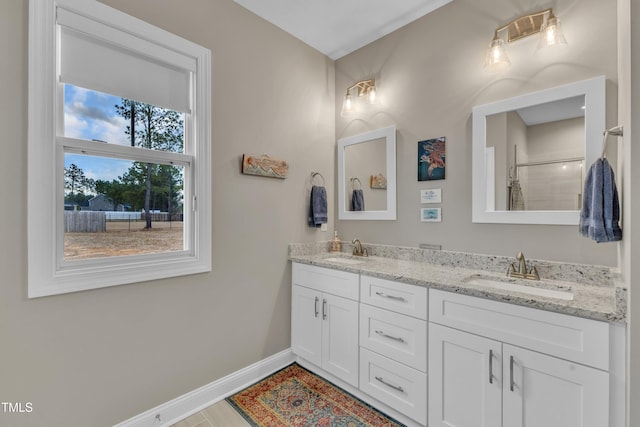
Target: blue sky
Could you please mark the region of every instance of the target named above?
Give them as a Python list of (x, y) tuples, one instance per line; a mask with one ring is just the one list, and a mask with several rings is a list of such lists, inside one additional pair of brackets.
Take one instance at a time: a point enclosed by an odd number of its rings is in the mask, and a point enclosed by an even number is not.
[[(121, 103), (122, 98), (73, 86), (65, 85), (65, 109), (64, 107), (65, 136), (82, 139), (91, 140), (95, 139), (113, 144), (130, 145), (130, 138), (125, 134), (126, 126), (130, 123), (116, 113), (115, 106)], [(66, 153), (65, 158), (65, 168), (74, 163), (83, 170), (88, 178), (99, 179), (110, 181), (116, 179), (127, 171), (132, 164), (132, 161)]]
[[(107, 94), (70, 85), (65, 85), (64, 100), (64, 136), (92, 141), (96, 144), (104, 144), (104, 143), (130, 146), (130, 137), (125, 132), (130, 122), (119, 115), (114, 107), (121, 104), (122, 98)], [(74, 164), (83, 170), (86, 177), (91, 179), (111, 181), (117, 179), (129, 170), (133, 164), (133, 161), (69, 153), (65, 153), (65, 168)]]

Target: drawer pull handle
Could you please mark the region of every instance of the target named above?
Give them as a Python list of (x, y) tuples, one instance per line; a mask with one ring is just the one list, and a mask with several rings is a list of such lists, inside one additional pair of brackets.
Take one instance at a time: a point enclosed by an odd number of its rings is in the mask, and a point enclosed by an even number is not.
[(375, 376), (375, 379), (385, 385), (400, 392), (404, 393), (404, 389), (400, 386), (398, 386), (391, 384), (387, 382), (381, 377)]
[(490, 349), (489, 354), (489, 383), (492, 384), (493, 384), (493, 367), (492, 363), (493, 357), (493, 351), (494, 350)]
[(375, 333), (387, 338), (400, 342), (405, 342), (405, 340), (404, 339), (400, 337), (396, 337), (386, 334), (382, 331), (378, 330), (376, 330)]
[(322, 319), (325, 320), (326, 320), (327, 316), (326, 309), (327, 300), (325, 299), (323, 299), (322, 306)]
[(317, 318), (319, 314), (318, 305), (319, 299), (316, 295), (314, 303), (315, 317)]
[(381, 297), (396, 300), (401, 301), (405, 301), (407, 300), (403, 297), (399, 296), (390, 295), (380, 292), (376, 292), (376, 296), (377, 295)]
[(512, 356), (510, 356), (510, 391), (514, 392), (514, 357)]

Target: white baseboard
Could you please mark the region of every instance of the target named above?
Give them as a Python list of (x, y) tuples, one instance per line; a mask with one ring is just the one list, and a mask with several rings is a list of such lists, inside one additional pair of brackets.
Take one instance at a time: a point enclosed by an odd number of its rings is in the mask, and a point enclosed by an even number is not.
[(169, 426), (241, 390), (267, 376), (285, 367), (295, 361), (295, 357), (289, 348), (253, 364), (220, 379), (158, 406), (114, 426), (115, 427), (148, 427)]

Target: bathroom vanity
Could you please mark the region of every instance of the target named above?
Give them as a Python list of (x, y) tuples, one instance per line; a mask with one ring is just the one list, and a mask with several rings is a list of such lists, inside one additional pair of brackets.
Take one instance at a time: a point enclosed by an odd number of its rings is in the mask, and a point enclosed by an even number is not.
[[(624, 425), (624, 377), (625, 291), (617, 281), (615, 272), (603, 267), (534, 261), (542, 280), (512, 279), (504, 275), (513, 258), (373, 245), (366, 245), (371, 257), (353, 257), (347, 252), (327, 253), (328, 243), (290, 245), (292, 269), (292, 350), (304, 365), (406, 424), (420, 426), (534, 426), (547, 425), (593, 427)], [(342, 250), (350, 250), (348, 242)]]

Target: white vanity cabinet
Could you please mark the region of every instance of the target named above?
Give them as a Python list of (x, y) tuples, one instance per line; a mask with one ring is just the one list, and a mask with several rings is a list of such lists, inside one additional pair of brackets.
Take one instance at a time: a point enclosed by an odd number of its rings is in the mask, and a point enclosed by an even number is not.
[(544, 311), (436, 290), (429, 290), (429, 427), (526, 427), (549, 426), (576, 427), (599, 427), (609, 425), (609, 327), (607, 323)]
[(352, 385), (358, 387), (358, 318), (359, 278), (357, 274), (296, 263), (292, 264), (292, 351), (299, 356)]
[(360, 390), (368, 394), (421, 424), (426, 425), (427, 413), (427, 288), (361, 275), (360, 307)]
[(625, 421), (624, 326), (513, 304), (327, 268), (294, 262), (292, 268), (292, 352), (335, 380), (344, 381), (345, 388), (367, 402), (411, 425), (436, 427), (622, 427)]

